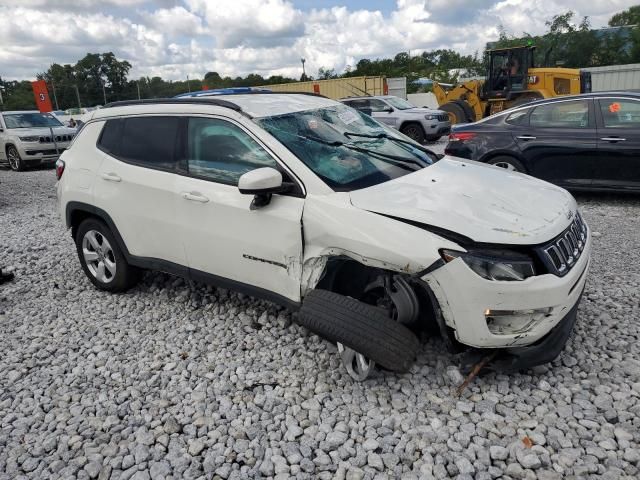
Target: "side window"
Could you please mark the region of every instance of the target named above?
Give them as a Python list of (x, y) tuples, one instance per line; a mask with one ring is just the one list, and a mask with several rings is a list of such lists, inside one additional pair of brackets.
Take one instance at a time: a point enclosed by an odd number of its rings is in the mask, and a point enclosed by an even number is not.
[(389, 106), (384, 102), (380, 100), (376, 99), (370, 99), (369, 102), (369, 107), (371, 108), (372, 112), (379, 112), (384, 111), (384, 110), (389, 108)]
[(105, 152), (117, 157), (119, 156), (121, 141), (123, 120), (117, 119), (105, 121), (98, 143), (99, 148)]
[(599, 103), (605, 128), (632, 128), (636, 129), (640, 128), (640, 102), (627, 99), (600, 99)]
[(100, 149), (124, 161), (151, 168), (166, 170), (173, 170), (176, 165), (176, 155), (180, 118), (176, 117), (170, 117), (150, 116), (108, 120), (103, 128), (98, 144)]
[(217, 119), (193, 117), (189, 118), (187, 148), (187, 162), (189, 173), (201, 177), (217, 182), (232, 185), (237, 185), (239, 179), (244, 173), (258, 168), (267, 167), (278, 168), (277, 162), (255, 141), (240, 128), (227, 121)]
[(583, 100), (577, 100), (575, 101), (557, 102), (539, 106), (534, 108), (530, 117), (530, 126), (541, 128), (588, 128), (588, 102)]
[(527, 120), (530, 109), (524, 109), (511, 113), (505, 120), (505, 122), (512, 125), (527, 126)]
[(354, 100), (347, 103), (347, 105), (355, 109), (366, 109), (370, 108), (369, 104), (369, 100), (363, 99), (357, 99), (359, 100)]

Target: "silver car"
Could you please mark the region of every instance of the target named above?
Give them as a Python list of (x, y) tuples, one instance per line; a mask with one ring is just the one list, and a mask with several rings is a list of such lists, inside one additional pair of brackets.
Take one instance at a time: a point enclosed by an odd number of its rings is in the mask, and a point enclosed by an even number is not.
[(352, 97), (341, 99), (341, 102), (354, 108), (371, 114), (373, 118), (397, 130), (420, 143), (427, 141), (436, 141), (441, 137), (450, 133), (451, 129), (451, 123), (448, 114), (443, 111), (417, 107), (405, 100), (395, 96), (370, 96), (366, 97)]
[(54, 115), (35, 111), (8, 111), (0, 113), (0, 164), (8, 164), (10, 168), (16, 171), (22, 171), (26, 166), (47, 165), (53, 165), (60, 155), (69, 145), (76, 133), (76, 129), (65, 127)]

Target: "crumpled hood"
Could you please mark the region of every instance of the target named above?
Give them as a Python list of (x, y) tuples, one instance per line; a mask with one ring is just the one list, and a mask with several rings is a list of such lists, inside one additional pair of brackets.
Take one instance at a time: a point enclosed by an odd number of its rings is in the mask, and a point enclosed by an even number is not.
[(358, 208), (448, 230), (467, 237), (477, 242), (520, 245), (533, 245), (546, 242), (558, 235), (568, 226), (577, 208), (575, 200), (567, 191), (543, 181), (531, 177), (473, 161), (445, 157), (433, 165), (411, 174), (374, 186), (350, 193), (351, 203)]

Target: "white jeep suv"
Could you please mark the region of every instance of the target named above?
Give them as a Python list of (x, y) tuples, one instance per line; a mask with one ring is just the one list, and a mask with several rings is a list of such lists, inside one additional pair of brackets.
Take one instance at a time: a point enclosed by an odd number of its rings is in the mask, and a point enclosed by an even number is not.
[(41, 113), (37, 111), (6, 111), (0, 113), (0, 163), (7, 163), (12, 170), (21, 171), (27, 166), (46, 165), (53, 165), (72, 140), (76, 133), (75, 129), (65, 127), (54, 115)]
[(83, 270), (95, 287), (115, 293), (133, 286), (141, 269), (155, 269), (247, 292), (297, 309), (300, 324), (338, 344), (346, 369), (355, 378), (364, 379), (375, 363), (389, 370), (408, 371), (420, 346), (415, 333), (422, 329), (440, 335), (452, 350), (494, 349), (493, 368), (516, 370), (552, 360), (560, 353), (572, 329), (588, 270), (591, 245), (589, 232), (570, 193), (543, 181), (476, 162), (438, 156), (398, 132), (345, 105), (319, 96), (303, 94), (260, 93), (209, 97), (121, 102), (94, 112), (74, 142), (58, 161), (58, 202), (63, 220), (72, 233)]

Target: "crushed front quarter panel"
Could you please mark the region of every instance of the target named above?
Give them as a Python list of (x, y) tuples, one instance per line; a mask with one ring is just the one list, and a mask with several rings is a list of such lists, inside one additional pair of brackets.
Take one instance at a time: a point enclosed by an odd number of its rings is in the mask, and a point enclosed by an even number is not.
[(302, 283), (303, 293), (317, 284), (326, 262), (319, 259), (341, 256), (352, 258), (364, 265), (411, 274), (420, 272), (440, 258), (438, 248), (459, 248), (459, 246), (432, 233), (412, 225), (380, 215), (362, 210), (351, 205), (347, 192), (321, 196), (307, 195), (303, 216), (304, 248)]

